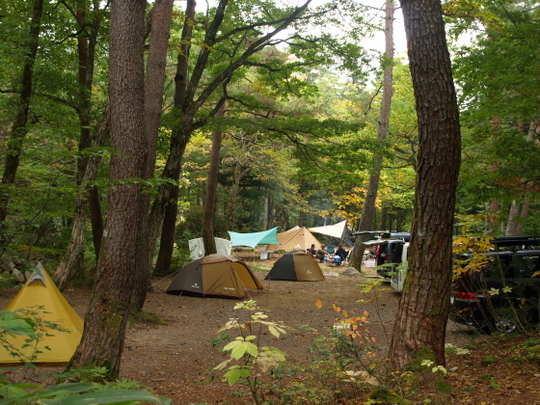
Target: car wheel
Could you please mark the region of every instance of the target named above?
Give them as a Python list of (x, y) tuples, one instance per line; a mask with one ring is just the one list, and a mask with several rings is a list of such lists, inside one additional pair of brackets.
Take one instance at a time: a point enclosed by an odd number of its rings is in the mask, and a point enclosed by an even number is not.
[(514, 332), (517, 328), (517, 324), (516, 320), (500, 318), (496, 320), (494, 319), (490, 323), (483, 328), (486, 333), (499, 333), (506, 334)]

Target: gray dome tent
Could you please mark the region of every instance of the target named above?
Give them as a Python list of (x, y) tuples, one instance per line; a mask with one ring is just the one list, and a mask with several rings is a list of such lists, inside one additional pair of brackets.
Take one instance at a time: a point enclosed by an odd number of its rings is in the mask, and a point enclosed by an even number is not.
[(264, 280), (277, 280), (300, 281), (320, 281), (324, 280), (324, 276), (319, 265), (313, 256), (304, 252), (288, 252), (279, 259), (276, 262)]

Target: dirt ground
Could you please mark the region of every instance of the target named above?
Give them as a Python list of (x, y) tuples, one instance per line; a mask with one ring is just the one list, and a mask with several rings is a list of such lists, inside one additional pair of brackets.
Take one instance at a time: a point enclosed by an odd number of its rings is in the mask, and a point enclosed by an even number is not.
[[(221, 374), (211, 370), (225, 358), (218, 350), (224, 344), (213, 346), (221, 334), (217, 332), (230, 318), (239, 314), (232, 309), (237, 301), (228, 299), (202, 298), (168, 295), (163, 292), (172, 280), (173, 276), (153, 281), (153, 292), (149, 293), (144, 311), (158, 318), (163, 322), (141, 322), (130, 325), (126, 338), (122, 366), (121, 379), (137, 381), (157, 394), (172, 398), (175, 405), (199, 404), (251, 404), (250, 396), (238, 394), (248, 389), (239, 385), (231, 387), (221, 381)], [(374, 344), (383, 358), (387, 348), (399, 297), (387, 284), (383, 284), (378, 294), (362, 291), (361, 284), (376, 278), (372, 269), (365, 268), (362, 276), (346, 276), (341, 274), (346, 267), (322, 266), (326, 280), (319, 282), (264, 281), (265, 276), (276, 258), (264, 261), (254, 260), (248, 261), (263, 284), (265, 290), (252, 293), (251, 297), (272, 321), (282, 321), (291, 328), (278, 340), (269, 334), (262, 335), (263, 344), (279, 348), (286, 353), (288, 362), (296, 364), (308, 364), (312, 355), (306, 349), (313, 343), (314, 333), (301, 325), (307, 325), (323, 333), (328, 333), (340, 315), (332, 308), (333, 304), (347, 310), (350, 316), (369, 312), (369, 333), (377, 340)], [(471, 356), (449, 356), (448, 368), (454, 375), (448, 378), (453, 389), (441, 398), (439, 393), (423, 392), (416, 403), (426, 403), (426, 398), (435, 403), (503, 405), (508, 404), (540, 404), (539, 384), (540, 368), (537, 360), (534, 366), (512, 371), (513, 365), (500, 365), (497, 372), (515, 374), (525, 372), (524, 381), (500, 384), (504, 377), (499, 377), (494, 369), (488, 369), (489, 364), (479, 371)], [(486, 337), (479, 336), (468, 328), (450, 322), (448, 326), (448, 342), (460, 347), (481, 348), (480, 354), (485, 354), (490, 347)], [(78, 289), (66, 291), (65, 296), (79, 314), (84, 315), (90, 292)], [(1, 297), (1, 305), (9, 303), (10, 294)], [(498, 379), (496, 384), (484, 374)], [(317, 308), (316, 300), (320, 300), (323, 307)], [(234, 331), (230, 331), (230, 336), (237, 336)]]

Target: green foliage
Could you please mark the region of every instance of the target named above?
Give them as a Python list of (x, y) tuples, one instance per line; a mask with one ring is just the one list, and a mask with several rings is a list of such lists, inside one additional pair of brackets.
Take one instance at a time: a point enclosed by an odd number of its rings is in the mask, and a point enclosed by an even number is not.
[[(170, 399), (157, 397), (149, 392), (142, 390), (138, 390), (138, 384), (121, 381), (111, 384), (100, 384), (83, 382), (73, 383), (61, 383), (46, 387), (34, 384), (22, 383), (14, 383), (4, 379), (0, 379), (0, 404), (4, 405), (39, 404), (75, 405), (86, 404), (137, 404), (143, 401), (160, 405), (167, 405), (172, 404)], [(7, 336), (20, 335), (28, 336), (27, 344), (38, 341), (45, 322), (33, 311), (25, 311), (25, 316), (15, 312), (7, 311), (0, 312), (0, 344), (6, 348), (14, 358), (14, 361), (21, 359), (20, 348), (15, 347), (7, 341)], [(106, 373), (106, 369), (91, 371), (80, 371), (76, 373), (79, 379), (85, 376), (94, 379), (98, 376), (103, 377)], [(59, 326), (47, 322), (47, 329), (60, 330)], [(70, 377), (75, 376), (75, 372), (71, 372)]]
[(106, 404), (115, 404), (120, 405), (137, 404), (141, 401), (145, 401), (152, 404), (165, 405), (172, 404), (171, 399), (157, 397), (146, 391), (109, 388), (105, 389), (97, 384), (87, 383), (67, 383), (59, 384), (49, 387), (42, 387), (31, 384), (8, 384), (0, 385), (0, 404), (13, 404), (15, 405), (40, 403), (54, 405)]
[[(454, 75), (459, 88), (462, 114), (463, 155), (457, 209), (460, 214), (475, 214), (483, 218), (477, 224), (480, 233), (485, 232), (486, 224), (490, 224), (490, 232), (507, 221), (511, 202), (522, 203), (526, 197), (530, 202), (528, 217), (521, 220), (525, 223), (524, 234), (528, 234), (534, 227), (528, 228), (528, 224), (537, 223), (538, 211), (537, 205), (538, 189), (532, 180), (538, 178), (538, 166), (534, 163), (538, 154), (537, 131), (537, 95), (540, 87), (539, 70), (540, 53), (534, 43), (540, 31), (537, 8), (535, 2), (507, 0), (496, 2), (485, 0), (466, 2), (457, 0), (444, 4), (451, 11), (449, 20), (453, 25), (456, 35), (466, 35), (468, 40), (455, 47), (455, 66)], [(489, 210), (485, 206), (495, 200), (499, 206), (491, 205)]]
[[(0, 311), (0, 343), (8, 352), (13, 358), (13, 362), (31, 363), (35, 359), (37, 354), (41, 353), (45, 350), (51, 350), (46, 346), (42, 346), (42, 339), (47, 336), (53, 331), (69, 332), (56, 323), (49, 321), (42, 316), (46, 313), (41, 306), (22, 308), (15, 311)], [(26, 335), (25, 341), (21, 347), (11, 342), (16, 335)], [(30, 347), (33, 349), (29, 356), (25, 355), (22, 350)]]

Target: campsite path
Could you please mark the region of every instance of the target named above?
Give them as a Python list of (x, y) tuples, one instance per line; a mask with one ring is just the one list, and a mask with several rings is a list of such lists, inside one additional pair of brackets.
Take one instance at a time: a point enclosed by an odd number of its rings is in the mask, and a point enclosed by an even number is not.
[[(231, 318), (239, 315), (233, 308), (235, 300), (209, 298), (205, 299), (163, 294), (171, 279), (164, 279), (154, 283), (155, 292), (149, 295), (144, 309), (165, 319), (167, 324), (141, 324), (132, 327), (128, 333), (122, 367), (122, 378), (138, 381), (173, 399), (173, 403), (181, 405), (196, 403), (218, 404), (225, 403), (238, 405), (252, 403), (251, 397), (239, 397), (233, 393), (246, 390), (236, 387), (230, 387), (221, 381), (221, 374), (211, 370), (224, 359), (218, 349), (223, 348), (223, 343), (212, 346), (220, 337), (219, 329)], [(377, 291), (363, 291), (362, 284), (374, 278), (369, 269), (364, 269), (369, 277), (345, 276), (340, 273), (344, 268), (322, 266), (326, 279), (322, 282), (303, 282), (269, 281), (263, 280), (274, 261), (248, 262), (254, 268), (263, 269), (255, 272), (264, 286), (264, 291), (255, 293), (252, 297), (272, 321), (282, 321), (291, 329), (278, 340), (268, 333), (264, 333), (262, 338), (263, 344), (281, 349), (288, 355), (287, 360), (294, 364), (306, 364), (314, 356), (307, 351), (317, 334), (329, 332), (340, 315), (333, 309), (333, 304), (346, 310), (350, 316), (360, 316), (367, 310), (369, 334), (377, 340), (374, 346), (384, 353), (387, 349), (399, 297), (385, 282)], [(468, 338), (461, 326), (449, 324), (449, 340), (454, 342)], [(316, 299), (323, 303), (320, 309), (315, 304)], [(228, 331), (231, 336), (236, 336), (234, 331)]]
[[(220, 336), (219, 330), (230, 318), (239, 315), (233, 310), (236, 300), (211, 298), (204, 299), (192, 297), (169, 295), (163, 292), (171, 281), (171, 277), (154, 281), (154, 291), (148, 295), (144, 310), (162, 319), (164, 323), (144, 322), (130, 326), (127, 333), (120, 378), (139, 382), (145, 387), (151, 388), (155, 393), (172, 398), (175, 405), (203, 403), (209, 404), (252, 404), (251, 397), (234, 395), (245, 389), (229, 386), (221, 381), (221, 374), (211, 370), (224, 359), (218, 350), (223, 346), (222, 342), (214, 347)], [(312, 345), (316, 334), (329, 332), (340, 315), (333, 309), (334, 305), (346, 310), (350, 316), (361, 316), (366, 310), (369, 314), (368, 332), (376, 339), (375, 345), (382, 353), (386, 352), (399, 297), (386, 283), (376, 291), (363, 291), (362, 284), (373, 278), (369, 268), (364, 269), (367, 276), (345, 276), (340, 273), (345, 269), (321, 265), (326, 278), (323, 282), (264, 281), (264, 277), (277, 258), (263, 261), (253, 260), (249, 262), (266, 289), (251, 296), (272, 321), (280, 321), (292, 328), (278, 340), (268, 333), (263, 334), (261, 343), (282, 349), (287, 355), (287, 360), (294, 364), (306, 364), (313, 355), (308, 353), (307, 348)], [(80, 315), (84, 317), (90, 296), (90, 289), (70, 289), (63, 294)], [(467, 338), (458, 325), (449, 324), (449, 342)], [(36, 377), (49, 371), (61, 373), (62, 367), (37, 370)], [(9, 294), (0, 297), (0, 304), (4, 307), (12, 298)], [(323, 303), (320, 309), (315, 304), (316, 299)], [(236, 336), (233, 330), (228, 335)]]

